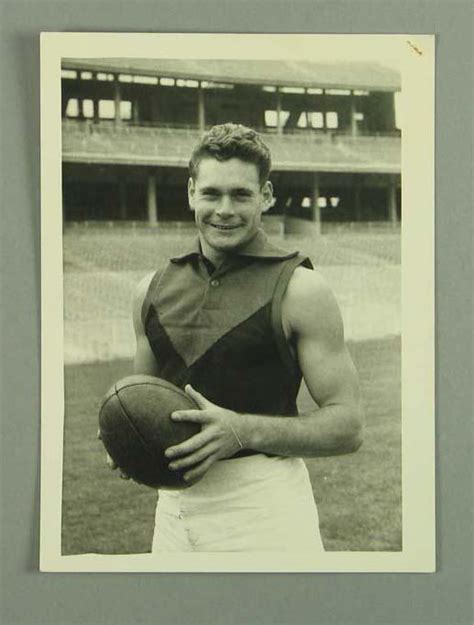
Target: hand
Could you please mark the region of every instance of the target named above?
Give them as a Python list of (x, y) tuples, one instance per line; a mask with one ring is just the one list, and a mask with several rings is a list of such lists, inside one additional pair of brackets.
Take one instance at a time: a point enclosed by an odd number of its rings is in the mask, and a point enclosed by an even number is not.
[(200, 409), (194, 409), (177, 411), (171, 414), (171, 418), (175, 421), (190, 421), (201, 425), (201, 431), (180, 444), (169, 448), (165, 452), (166, 457), (172, 459), (168, 467), (173, 470), (184, 470), (190, 468), (183, 477), (188, 484), (192, 484), (200, 480), (211, 466), (218, 460), (230, 457), (244, 447), (237, 433), (238, 423), (242, 421), (243, 417), (232, 411), (215, 405), (187, 384), (185, 391), (198, 405)]
[[(119, 474), (120, 478), (127, 480), (131, 479), (130, 478), (123, 470), (118, 467), (118, 466), (108, 453), (106, 451), (106, 463), (108, 467), (112, 470), (120, 469), (119, 470)], [(97, 439), (102, 440), (101, 434), (99, 429), (97, 433)]]

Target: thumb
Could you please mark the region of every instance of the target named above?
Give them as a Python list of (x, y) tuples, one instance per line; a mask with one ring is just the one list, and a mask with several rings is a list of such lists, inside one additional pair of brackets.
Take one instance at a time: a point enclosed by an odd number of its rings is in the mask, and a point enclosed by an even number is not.
[(184, 389), (187, 395), (193, 399), (201, 410), (207, 408), (213, 404), (208, 400), (200, 393), (193, 388), (190, 384), (187, 384)]

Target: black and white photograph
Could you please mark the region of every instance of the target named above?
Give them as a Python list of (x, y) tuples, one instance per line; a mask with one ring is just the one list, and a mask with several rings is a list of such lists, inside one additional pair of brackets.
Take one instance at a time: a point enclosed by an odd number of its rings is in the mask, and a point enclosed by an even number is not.
[(433, 38), (425, 35), (185, 35), (50, 33), (42, 35), (42, 377), (41, 569), (48, 571), (434, 571), (433, 244)]

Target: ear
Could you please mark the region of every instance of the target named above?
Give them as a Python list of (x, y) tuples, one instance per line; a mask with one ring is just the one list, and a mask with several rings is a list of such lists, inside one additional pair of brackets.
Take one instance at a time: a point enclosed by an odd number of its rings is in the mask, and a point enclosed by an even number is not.
[(274, 205), (273, 188), (271, 181), (266, 181), (263, 186), (261, 192), (263, 197), (263, 201), (262, 212), (266, 212)]
[(194, 198), (195, 186), (194, 181), (192, 177), (191, 176), (188, 180), (188, 184), (187, 188), (188, 194), (188, 200), (189, 206), (192, 211), (194, 211)]

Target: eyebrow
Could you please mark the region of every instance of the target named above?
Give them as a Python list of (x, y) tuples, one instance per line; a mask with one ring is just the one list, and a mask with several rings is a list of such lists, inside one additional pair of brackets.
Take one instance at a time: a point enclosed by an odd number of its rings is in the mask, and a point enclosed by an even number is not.
[[(230, 188), (230, 193), (234, 194), (237, 193), (250, 195), (254, 193), (255, 192), (251, 189), (244, 187), (238, 187), (234, 188)], [(204, 187), (200, 190), (202, 194), (203, 193), (209, 193), (211, 192), (216, 193), (220, 193), (223, 191), (222, 190), (216, 187), (210, 186), (206, 186), (208, 187)]]
[(249, 194), (249, 195), (254, 193), (255, 192), (251, 189), (243, 187), (239, 187), (233, 190), (234, 193), (240, 193)]
[(202, 193), (211, 192), (218, 192), (218, 190), (216, 187), (208, 186), (200, 189), (200, 190)]

